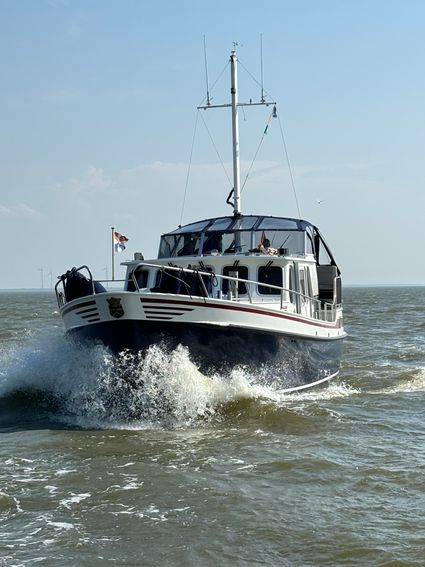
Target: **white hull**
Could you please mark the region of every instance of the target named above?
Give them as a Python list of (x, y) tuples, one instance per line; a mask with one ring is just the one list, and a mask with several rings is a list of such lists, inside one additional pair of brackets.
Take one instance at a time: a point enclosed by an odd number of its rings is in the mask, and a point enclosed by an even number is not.
[[(276, 305), (232, 301), (209, 298), (187, 297), (170, 294), (162, 294), (123, 292), (108, 292), (77, 299), (67, 304), (60, 310), (67, 330), (89, 326), (95, 323), (120, 320), (147, 321), (164, 321), (211, 326), (244, 328), (294, 337), (321, 340), (333, 340), (345, 337), (341, 317), (332, 323), (310, 318), (280, 309), (276, 309)], [(111, 298), (121, 308), (118, 312), (109, 306)]]
[(187, 347), (194, 362), (207, 371), (216, 371), (242, 365), (255, 369), (266, 364), (270, 371), (279, 374), (289, 391), (301, 389), (325, 382), (338, 373), (342, 342), (345, 335), (339, 319), (333, 323), (315, 320), (292, 313), (287, 313), (271, 305), (196, 297), (185, 297), (169, 294), (122, 292), (109, 292), (83, 297), (66, 304), (61, 311), (68, 333), (80, 339), (99, 340), (116, 353), (124, 349), (142, 350), (159, 343), (171, 349), (181, 344)]

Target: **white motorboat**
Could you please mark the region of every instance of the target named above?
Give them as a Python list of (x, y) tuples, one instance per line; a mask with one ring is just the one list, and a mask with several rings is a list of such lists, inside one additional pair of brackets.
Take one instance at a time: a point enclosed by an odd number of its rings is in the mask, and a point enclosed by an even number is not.
[[(99, 340), (116, 353), (126, 349), (140, 351), (158, 343), (171, 350), (180, 344), (187, 347), (191, 358), (203, 371), (218, 370), (241, 365), (268, 368), (279, 375), (288, 391), (298, 390), (322, 383), (338, 374), (344, 336), (341, 275), (333, 256), (317, 227), (305, 220), (284, 217), (242, 214), (240, 188), (238, 108), (244, 105), (238, 102), (236, 54), (233, 50), (230, 57), (231, 75), (231, 103), (227, 105), (232, 112), (233, 162), (233, 189), (228, 199), (233, 207), (233, 215), (206, 219), (182, 226), (161, 236), (158, 257), (147, 261), (137, 252), (133, 260), (122, 262), (127, 268), (122, 290), (108, 290), (94, 280), (88, 266), (74, 268), (61, 276), (56, 286), (56, 293), (61, 315), (68, 333), (83, 340)], [(272, 104), (263, 100), (250, 104)], [(209, 102), (204, 108), (214, 107)]]

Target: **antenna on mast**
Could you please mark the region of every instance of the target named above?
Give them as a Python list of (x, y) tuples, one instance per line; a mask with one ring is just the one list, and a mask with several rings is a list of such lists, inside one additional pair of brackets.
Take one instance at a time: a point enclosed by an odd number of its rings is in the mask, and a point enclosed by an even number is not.
[(260, 50), (261, 70), (261, 96), (260, 100), (262, 104), (263, 103), (265, 102), (264, 94), (263, 81), (263, 56), (262, 37), (262, 33), (260, 33)]
[(209, 89), (208, 72), (207, 61), (206, 42), (206, 38), (204, 34), (203, 38), (204, 50), (204, 61), (205, 67), (206, 87), (207, 95), (206, 97), (207, 101), (207, 105), (210, 106), (210, 98)]

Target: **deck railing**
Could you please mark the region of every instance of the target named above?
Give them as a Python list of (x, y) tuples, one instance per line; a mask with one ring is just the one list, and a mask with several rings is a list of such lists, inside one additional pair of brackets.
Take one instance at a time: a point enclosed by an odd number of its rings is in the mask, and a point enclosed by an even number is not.
[[(68, 302), (72, 299), (67, 298), (66, 285), (68, 279), (74, 276), (82, 271), (87, 271), (88, 276), (82, 276), (84, 286), (87, 293), (80, 294), (80, 296), (89, 295), (93, 295), (101, 292), (99, 289), (98, 285), (104, 283), (108, 284), (113, 283), (124, 283), (126, 279), (113, 279), (115, 280), (104, 279), (94, 280), (91, 272), (87, 265), (83, 265), (78, 268), (73, 268), (64, 274), (58, 277), (58, 281), (55, 286), (54, 291), (55, 289), (56, 298), (59, 308), (63, 307)], [(105, 289), (104, 289), (101, 291), (110, 291)]]
[[(332, 303), (308, 296), (298, 291), (284, 287), (248, 279), (244, 279), (237, 276), (226, 276), (209, 271), (192, 268), (184, 268), (176, 266), (167, 266), (144, 262), (140, 262), (136, 269), (141, 267), (154, 268), (170, 277), (174, 278), (183, 290), (175, 293), (183, 293), (189, 296), (199, 296), (204, 298), (225, 299), (232, 301), (248, 300), (250, 304), (257, 303), (279, 303), (280, 310), (287, 310), (289, 305), (293, 305), (295, 313), (314, 319), (329, 322), (335, 322), (337, 315), (337, 311), (340, 306), (336, 301), (339, 282), (334, 281), (334, 299)], [(63, 307), (70, 299), (66, 297), (66, 281), (69, 276), (67, 272), (60, 278), (55, 287), (56, 298), (59, 308)], [(95, 287), (99, 282), (110, 283), (124, 282), (126, 280), (94, 280), (90, 271), (87, 266), (83, 266), (70, 272), (79, 272), (83, 269), (87, 270), (89, 276), (87, 280), (88, 291), (85, 295), (93, 295), (101, 292)], [(257, 296), (253, 297), (252, 290), (258, 286), (276, 291), (261, 298)], [(134, 269), (130, 276), (135, 292), (139, 292), (145, 288), (140, 288), (137, 280)], [(186, 276), (191, 276), (197, 285), (197, 291), (193, 292)], [(223, 294), (222, 290), (223, 286), (219, 284), (219, 280), (228, 280), (228, 292)], [(239, 289), (242, 283), (247, 293), (240, 294)], [(160, 287), (154, 291), (161, 292)], [(62, 283), (62, 290), (58, 289)]]
[[(155, 268), (162, 272), (166, 272), (168, 276), (173, 277), (182, 285), (186, 287), (186, 295), (200, 295), (189, 291), (183, 274), (190, 274), (196, 278), (201, 292), (201, 297), (207, 298), (224, 299), (232, 301), (240, 301), (242, 295), (243, 300), (248, 299), (249, 304), (270, 301), (276, 304), (279, 296), (280, 310), (287, 310), (288, 303), (294, 305), (296, 313), (315, 319), (333, 323), (337, 316), (337, 309), (341, 306), (334, 302), (325, 302), (302, 293), (285, 287), (233, 276), (227, 276), (208, 271), (191, 268), (184, 268), (176, 266), (166, 266), (145, 262), (141, 262), (137, 267)], [(277, 292), (261, 299), (257, 296), (253, 299), (251, 287), (266, 287)], [(228, 292), (224, 295), (221, 290), (223, 286), (218, 284), (218, 280), (228, 280)], [(139, 287), (134, 270), (130, 275), (136, 291), (143, 289)], [(215, 295), (207, 289), (205, 281), (210, 279), (215, 289)], [(239, 294), (239, 284), (245, 284), (246, 294)], [(338, 284), (334, 282), (334, 290)], [(169, 273), (176, 272), (175, 276)], [(334, 300), (336, 295), (334, 292)]]

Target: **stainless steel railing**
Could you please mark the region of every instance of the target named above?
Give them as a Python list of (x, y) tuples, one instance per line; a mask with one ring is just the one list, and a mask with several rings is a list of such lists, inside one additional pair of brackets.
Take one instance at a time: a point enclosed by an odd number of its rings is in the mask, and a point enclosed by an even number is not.
[[(176, 272), (175, 279), (185, 284), (184, 278), (178, 274), (191, 274), (197, 278), (202, 292), (201, 297), (205, 298), (226, 299), (232, 301), (240, 301), (239, 286), (244, 283), (247, 294), (242, 294), (244, 300), (248, 299), (250, 304), (264, 302), (268, 299), (276, 303), (279, 295), (280, 310), (286, 310), (289, 303), (293, 305), (296, 313), (315, 319), (333, 323), (336, 319), (339, 305), (335, 303), (325, 302), (302, 293), (285, 287), (233, 276), (227, 276), (208, 271), (191, 268), (184, 268), (176, 266), (165, 266), (142, 261), (130, 275), (136, 291), (143, 289), (139, 287), (135, 274), (136, 269), (142, 267), (155, 268), (163, 272)], [(228, 293), (223, 295), (221, 291), (223, 285), (214, 284), (216, 295), (209, 293), (205, 284), (204, 277), (212, 280), (228, 280)], [(276, 294), (259, 299), (258, 297), (253, 298), (251, 287), (256, 286), (266, 287), (272, 290), (276, 290)], [(196, 295), (189, 292), (185, 295)]]
[[(135, 273), (141, 267), (154, 268), (176, 279), (183, 288), (184, 295), (201, 297), (205, 300), (209, 298), (236, 301), (247, 300), (250, 304), (267, 302), (275, 304), (279, 303), (279, 308), (286, 311), (289, 305), (293, 306), (295, 313), (314, 319), (329, 322), (335, 322), (340, 304), (336, 302), (339, 295), (336, 290), (340, 289), (339, 275), (334, 282), (334, 299), (333, 303), (325, 302), (292, 289), (254, 280), (240, 278), (236, 276), (227, 276), (208, 271), (195, 268), (184, 268), (176, 266), (162, 265), (146, 262), (140, 262), (130, 274), (130, 278), (134, 286), (134, 292), (139, 292), (146, 288), (140, 288)], [(56, 297), (59, 309), (72, 300), (66, 297), (66, 287), (67, 279), (77, 272), (84, 270), (88, 272), (87, 285), (90, 291), (81, 296), (92, 295), (102, 292), (96, 289), (96, 284), (100, 282), (107, 283), (123, 282), (126, 280), (94, 280), (88, 266), (82, 265), (78, 269), (74, 268), (61, 276), (55, 287)], [(258, 286), (277, 292), (260, 298), (257, 296), (253, 297), (252, 289)], [(197, 283), (199, 293), (191, 293), (190, 286), (184, 276), (189, 274)], [(223, 286), (218, 281), (228, 280), (228, 292), (223, 294), (222, 290)], [(239, 294), (240, 285), (244, 285), (246, 293)], [(171, 275), (173, 271), (177, 275)], [(156, 292), (161, 293), (160, 289)], [(209, 289), (211, 283), (211, 292)]]

